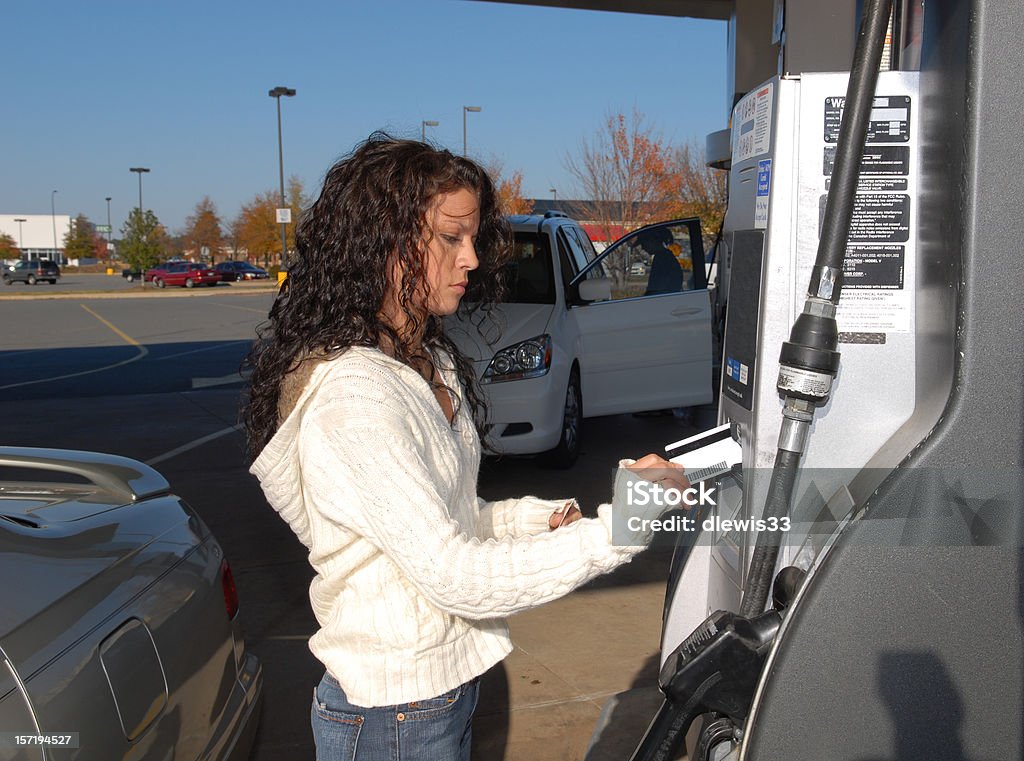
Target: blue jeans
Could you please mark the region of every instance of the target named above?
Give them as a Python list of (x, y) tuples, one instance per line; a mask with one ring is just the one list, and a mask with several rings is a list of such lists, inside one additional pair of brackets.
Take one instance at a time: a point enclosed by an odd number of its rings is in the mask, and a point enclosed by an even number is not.
[(315, 688), (311, 716), (317, 761), (470, 761), (471, 723), (478, 699), (479, 677), (435, 698), (391, 706), (367, 708), (352, 705), (336, 680), (326, 672), (319, 685)]

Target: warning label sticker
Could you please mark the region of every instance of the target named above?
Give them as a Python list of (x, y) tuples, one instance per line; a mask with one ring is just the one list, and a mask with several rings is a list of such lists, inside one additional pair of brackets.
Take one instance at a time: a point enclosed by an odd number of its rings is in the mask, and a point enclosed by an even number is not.
[[(863, 151), (843, 271), (843, 289), (836, 316), (841, 333), (858, 338), (857, 343), (885, 345), (885, 333), (910, 332), (914, 289), (906, 287), (908, 266), (912, 266), (914, 251), (912, 195), (915, 191), (911, 178), (911, 97), (900, 95), (874, 97), (868, 133)], [(846, 99), (838, 95), (824, 98), (822, 160), (823, 193), (819, 194), (819, 238), (835, 162), (837, 142)], [(880, 337), (882, 340), (860, 340), (864, 336)]]
[[(910, 234), (910, 197), (905, 194), (859, 194), (855, 197), (853, 216), (851, 220), (849, 239), (853, 241), (906, 242)], [(826, 207), (827, 194), (822, 194), (819, 203), (819, 237)]]
[[(906, 178), (860, 177), (856, 193), (907, 192), (909, 184)], [(825, 180), (826, 191), (831, 188), (831, 178)]]

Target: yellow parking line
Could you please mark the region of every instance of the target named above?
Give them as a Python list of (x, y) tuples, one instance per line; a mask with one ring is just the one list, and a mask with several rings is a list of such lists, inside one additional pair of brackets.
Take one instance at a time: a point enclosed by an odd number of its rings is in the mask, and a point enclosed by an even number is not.
[(94, 317), (105, 325), (126, 342), (137, 347), (144, 349), (139, 342), (126, 334), (114, 325), (84, 304), (80, 304), (81, 308), (93, 315)]
[(129, 344), (135, 347), (139, 351), (134, 357), (98, 368), (50, 377), (26, 381), (0, 386), (0, 390), (32, 385), (98, 373), (135, 362), (148, 355), (148, 349), (137, 341), (123, 332), (107, 320), (82, 303), (81, 307), (110, 329), (117, 335)]

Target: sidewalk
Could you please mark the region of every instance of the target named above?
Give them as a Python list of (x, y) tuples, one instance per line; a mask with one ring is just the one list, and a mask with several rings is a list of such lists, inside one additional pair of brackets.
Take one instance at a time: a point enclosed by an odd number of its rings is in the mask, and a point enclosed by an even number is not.
[(504, 662), (484, 676), (474, 727), (473, 758), (482, 761), (582, 761), (605, 700), (616, 693), (640, 686), (651, 688), (615, 710), (612, 722), (586, 761), (626, 761), (660, 703), (657, 680), (664, 586), (671, 554), (665, 551), (647, 550), (626, 567), (556, 602), (512, 617), (509, 621), (515, 650)]

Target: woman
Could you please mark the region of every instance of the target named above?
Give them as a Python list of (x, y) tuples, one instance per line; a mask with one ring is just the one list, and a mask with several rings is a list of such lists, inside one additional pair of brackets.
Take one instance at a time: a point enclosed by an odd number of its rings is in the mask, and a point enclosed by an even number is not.
[[(444, 334), (440, 319), (455, 312), (472, 282), (475, 300), (486, 302), (494, 294), (496, 275), (510, 247), (489, 176), (473, 162), (421, 143), (376, 134), (329, 170), (320, 196), (303, 218), (297, 233), (297, 260), (270, 314), (270, 326), (253, 351), (251, 388), (245, 416), (253, 467), (269, 501), (308, 548), (315, 575), (309, 594), (320, 628), (308, 644), (327, 669), (313, 696), (312, 721), (319, 760), (384, 759), (468, 759), (471, 719), (477, 701), (478, 677), (512, 651), (505, 616), (558, 598), (592, 578), (630, 560), (648, 538), (644, 533), (631, 547), (612, 544), (610, 505), (600, 506), (597, 519), (582, 519), (573, 501), (524, 498), (487, 503), (476, 496), (484, 408), (474, 384), (472, 366)], [(686, 488), (682, 471), (653, 454), (628, 467), (638, 474)], [(612, 505), (625, 506), (628, 471), (619, 468)]]

